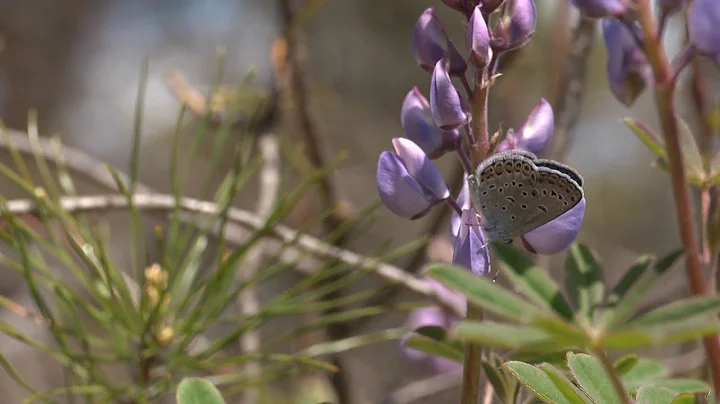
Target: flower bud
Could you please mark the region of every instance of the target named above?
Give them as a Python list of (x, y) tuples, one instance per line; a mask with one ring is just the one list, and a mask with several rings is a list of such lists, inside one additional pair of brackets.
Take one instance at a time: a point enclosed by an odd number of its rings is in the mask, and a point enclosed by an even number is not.
[(459, 53), (447, 36), (440, 21), (435, 14), (433, 8), (428, 8), (421, 15), (417, 21), (413, 31), (412, 41), (416, 62), (426, 71), (431, 72), (439, 60), (446, 60), (449, 66), (448, 69), (450, 74), (455, 75), (463, 74), (467, 70), (467, 65), (463, 57)]
[(432, 116), (434, 121), (438, 127), (444, 130), (450, 130), (455, 129), (466, 123), (467, 117), (464, 111), (462, 100), (460, 95), (454, 86), (448, 74), (443, 65), (442, 59), (435, 66), (432, 76), (430, 94), (430, 107)]
[(623, 23), (615, 19), (604, 19), (602, 23), (603, 33), (608, 56), (607, 65), (607, 72), (610, 89), (616, 99), (627, 106), (631, 106), (642, 93), (647, 85), (653, 81), (652, 71), (646, 56), (635, 40), (633, 35)]
[(688, 19), (689, 40), (692, 45), (697, 51), (714, 59), (720, 65), (720, 2), (716, 0), (694, 0), (690, 7)]
[(543, 98), (532, 111), (518, 131), (509, 130), (504, 140), (500, 143), (496, 149), (497, 152), (513, 149), (519, 149), (528, 151), (534, 154), (540, 154), (547, 146), (552, 138), (554, 131), (554, 114), (551, 105)]
[(628, 0), (572, 0), (574, 5), (578, 8), (581, 13), (587, 17), (592, 18), (598, 18), (620, 16), (626, 13), (628, 9)]
[(492, 56), (492, 51), (490, 47), (490, 36), (485, 19), (481, 10), (481, 6), (476, 6), (472, 14), (467, 30), (466, 42), (470, 56), (470, 60), (476, 68), (483, 69), (487, 66)]
[(409, 139), (401, 138), (394, 138), (393, 143), (396, 153), (384, 152), (380, 155), (377, 172), (378, 191), (383, 204), (391, 211), (399, 216), (414, 219), (421, 217), (435, 204), (448, 198), (450, 194), (446, 184), (441, 174), (421, 148)]
[[(466, 210), (471, 208), (471, 199), (468, 180), (467, 179), (468, 174), (465, 172), (463, 186), (460, 191), (456, 200), (457, 205), (461, 208), (462, 211)], [(453, 209), (451, 216), (451, 235), (453, 240), (457, 237), (461, 223), (461, 218), (459, 214)]]
[(517, 49), (525, 45), (535, 33), (537, 19), (536, 8), (534, 0), (508, 0), (505, 10), (502, 17), (498, 22), (493, 33), (493, 47), (503, 51)]
[(406, 137), (414, 142), (432, 159), (439, 158), (447, 152), (457, 149), (460, 139), (460, 135), (457, 130), (449, 131), (444, 131), (437, 127), (433, 121), (429, 103), (416, 86), (406, 96), (403, 103), (401, 113), (401, 124), (405, 133)]

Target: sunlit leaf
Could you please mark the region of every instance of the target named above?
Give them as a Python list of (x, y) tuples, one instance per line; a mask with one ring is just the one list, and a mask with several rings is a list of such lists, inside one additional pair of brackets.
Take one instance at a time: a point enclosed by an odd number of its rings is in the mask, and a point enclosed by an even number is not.
[(671, 322), (692, 320), (693, 318), (716, 314), (720, 309), (720, 297), (715, 297), (697, 296), (675, 301), (655, 309), (625, 324), (626, 327), (651, 326), (666, 324)]
[(179, 383), (176, 394), (176, 399), (178, 404), (224, 404), (225, 401), (217, 388), (210, 382), (206, 380), (198, 378), (185, 378)]
[(566, 404), (579, 403), (583, 403), (583, 401), (571, 401), (566, 398), (561, 390), (560, 390), (546, 373), (534, 366), (521, 362), (511, 362), (506, 362), (504, 366), (511, 372), (531, 391), (540, 399), (546, 403)]
[(579, 383), (582, 390), (597, 404), (607, 404), (620, 402), (618, 397), (608, 376), (601, 364), (599, 360), (592, 356), (585, 354), (580, 354), (568, 353), (568, 365), (573, 375)]
[(516, 249), (509, 245), (501, 243), (495, 243), (494, 246), (498, 256), (502, 259), (504, 272), (523, 293), (535, 302), (553, 311), (565, 319), (572, 320), (574, 316), (569, 304), (561, 292), (559, 287), (549, 275), (539, 267), (528, 257), (519, 253)]
[(561, 371), (549, 364), (543, 364), (538, 367), (549, 377), (549, 379), (554, 383), (557, 388), (568, 401), (575, 404), (590, 404), (591, 400), (569, 380), (565, 376)]
[(551, 337), (547, 334), (535, 328), (526, 326), (505, 324), (488, 321), (478, 322), (472, 321), (462, 321), (453, 329), (452, 334), (459, 338), (490, 346), (514, 349), (536, 344), (552, 342)]
[(673, 400), (678, 394), (677, 392), (670, 389), (665, 388), (653, 385), (645, 385), (638, 389), (636, 398), (638, 404), (671, 404)]
[(632, 392), (636, 391), (641, 386), (651, 381), (666, 377), (669, 373), (669, 369), (660, 363), (650, 359), (644, 358), (639, 358), (635, 366), (628, 372), (620, 375), (622, 381), (626, 388)]

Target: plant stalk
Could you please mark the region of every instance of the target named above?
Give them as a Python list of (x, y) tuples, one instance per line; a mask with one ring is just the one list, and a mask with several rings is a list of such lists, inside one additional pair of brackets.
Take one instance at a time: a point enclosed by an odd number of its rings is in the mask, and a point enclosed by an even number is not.
[[(463, 370), (461, 404), (478, 404), (480, 397), (480, 379), (482, 367), (482, 345), (466, 342), (464, 353), (464, 363)], [(483, 310), (468, 301), (466, 318), (471, 320), (482, 321), (483, 317)]]
[[(657, 30), (649, 0), (639, 0), (637, 5), (638, 19), (642, 28), (644, 37), (644, 47), (648, 60), (652, 67), (655, 81), (655, 100), (668, 155), (669, 169), (681, 240), (686, 251), (685, 258), (686, 273), (693, 294), (698, 296), (703, 295), (708, 295), (709, 291), (702, 267), (696, 229), (694, 225), (690, 191), (683, 163), (678, 130), (678, 124), (673, 103), (675, 84), (674, 75), (671, 71), (669, 60), (660, 40), (657, 35)], [(704, 344), (712, 374), (714, 390), (717, 397), (720, 386), (720, 339), (715, 335), (703, 339)]]
[(593, 348), (592, 352), (600, 361), (607, 374), (610, 379), (614, 389), (619, 399), (622, 404), (631, 404), (632, 402), (629, 397), (626, 389), (620, 380), (614, 367), (607, 356), (603, 349)]

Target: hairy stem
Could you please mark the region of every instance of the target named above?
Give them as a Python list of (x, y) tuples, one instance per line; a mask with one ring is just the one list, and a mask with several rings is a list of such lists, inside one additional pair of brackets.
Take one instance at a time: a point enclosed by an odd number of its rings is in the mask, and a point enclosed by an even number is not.
[[(683, 245), (686, 251), (685, 258), (685, 268), (693, 295), (708, 295), (709, 291), (703, 271), (695, 226), (693, 219), (690, 191), (683, 164), (678, 131), (678, 124), (673, 103), (673, 98), (675, 86), (667, 55), (657, 34), (657, 30), (649, 0), (639, 0), (637, 5), (638, 17), (645, 37), (644, 46), (646, 54), (653, 70), (655, 81), (655, 100), (667, 150), (669, 167), (678, 224)], [(720, 339), (715, 335), (703, 339), (712, 373), (715, 395), (720, 387)]]

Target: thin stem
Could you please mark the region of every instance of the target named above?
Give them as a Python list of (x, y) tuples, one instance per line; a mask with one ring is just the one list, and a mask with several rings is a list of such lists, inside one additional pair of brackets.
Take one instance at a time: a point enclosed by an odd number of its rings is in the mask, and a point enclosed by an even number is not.
[(458, 205), (456, 200), (451, 196), (444, 200), (458, 215), (462, 215), (462, 210), (460, 206)]
[[(655, 81), (655, 99), (667, 150), (669, 167), (676, 208), (676, 214), (682, 242), (686, 252), (685, 256), (686, 272), (693, 295), (709, 295), (709, 289), (703, 271), (700, 256), (691, 203), (690, 191), (683, 164), (678, 131), (678, 124), (673, 103), (673, 98), (675, 87), (666, 53), (658, 37), (649, 0), (639, 0), (637, 6), (638, 18), (645, 37), (644, 45), (645, 51), (653, 70)], [(720, 339), (715, 335), (704, 339), (704, 343), (712, 373), (715, 394), (717, 395), (720, 388)]]
[(470, 144), (470, 149), (472, 160), (475, 166), (479, 165), (488, 155), (489, 149), (488, 112), (487, 106), (488, 102), (490, 85), (488, 71), (492, 69), (490, 65), (488, 68), (481, 71), (478, 76), (472, 96), (472, 115), (471, 130), (474, 139), (474, 143)]
[(465, 171), (465, 172), (469, 174), (473, 172), (473, 167), (468, 155), (465, 153), (461, 146), (458, 146), (457, 150), (456, 150), (459, 157), (461, 163)]
[(614, 389), (616, 393), (622, 404), (631, 404), (630, 396), (629, 397), (626, 390), (615, 371), (613, 364), (610, 361), (605, 352), (601, 349), (592, 349), (592, 353), (599, 359), (602, 365), (605, 370), (607, 375), (610, 379)]

